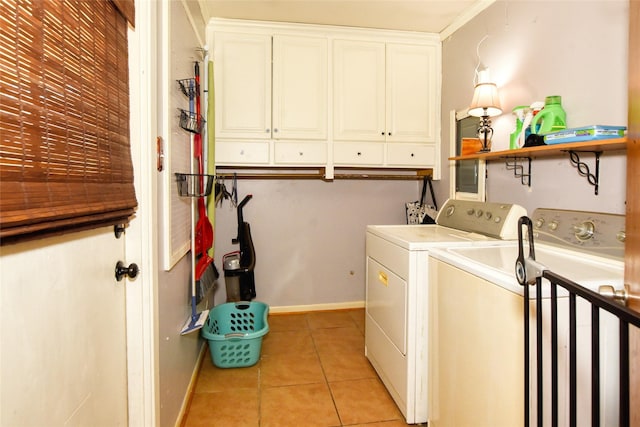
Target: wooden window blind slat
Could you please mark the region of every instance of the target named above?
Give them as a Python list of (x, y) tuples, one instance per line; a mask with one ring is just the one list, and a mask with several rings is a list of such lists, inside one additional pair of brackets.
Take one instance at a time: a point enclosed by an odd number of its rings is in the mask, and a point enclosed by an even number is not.
[(31, 238), (126, 222), (133, 214), (137, 205), (134, 188), (129, 139), (129, 89), (128, 82), (127, 21), (112, 2), (104, 1), (54, 0), (0, 0), (0, 243), (5, 244)]
[(112, 0), (121, 13), (127, 20), (132, 26), (135, 26), (135, 9), (134, 0)]

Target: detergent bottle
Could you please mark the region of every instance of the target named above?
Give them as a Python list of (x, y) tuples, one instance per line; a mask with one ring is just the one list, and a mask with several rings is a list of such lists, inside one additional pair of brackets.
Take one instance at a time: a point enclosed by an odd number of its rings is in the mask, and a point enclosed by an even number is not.
[(527, 106), (517, 106), (513, 109), (513, 113), (516, 119), (514, 131), (510, 135), (510, 142), (509, 149), (516, 149), (522, 147), (523, 144), (519, 144), (518, 140), (520, 136), (523, 131), (523, 127), (525, 116), (529, 107)]
[(532, 118), (531, 125), (532, 133), (543, 134), (554, 132), (565, 129), (566, 127), (566, 114), (561, 105), (561, 96), (546, 96), (545, 101), (544, 108)]
[(517, 140), (517, 146), (520, 148), (524, 146), (526, 140), (531, 133), (535, 133), (535, 130), (532, 130), (531, 123), (534, 117), (542, 110), (544, 106), (544, 102), (540, 101), (534, 101), (525, 111), (525, 116), (523, 124), (523, 130)]

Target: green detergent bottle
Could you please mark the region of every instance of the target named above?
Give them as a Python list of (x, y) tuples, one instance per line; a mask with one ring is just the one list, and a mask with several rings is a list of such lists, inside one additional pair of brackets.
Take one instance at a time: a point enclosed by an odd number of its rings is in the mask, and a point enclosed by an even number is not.
[(561, 96), (547, 96), (545, 99), (545, 106), (540, 112), (533, 117), (531, 124), (532, 133), (543, 134), (554, 132), (566, 129), (566, 114), (561, 105)]
[(529, 107), (527, 106), (517, 106), (512, 110), (516, 120), (515, 123), (515, 127), (514, 131), (510, 135), (510, 144), (509, 148), (514, 149), (521, 148), (524, 143), (518, 143), (519, 139), (524, 140), (523, 125), (526, 113)]

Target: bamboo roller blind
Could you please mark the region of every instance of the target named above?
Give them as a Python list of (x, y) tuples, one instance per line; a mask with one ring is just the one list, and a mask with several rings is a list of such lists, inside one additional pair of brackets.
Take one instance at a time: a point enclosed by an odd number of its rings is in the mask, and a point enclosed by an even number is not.
[(129, 106), (127, 22), (111, 1), (43, 0), (0, 0), (0, 242), (4, 244), (24, 239), (126, 222), (133, 214), (137, 205), (133, 182), (133, 172), (129, 141)]

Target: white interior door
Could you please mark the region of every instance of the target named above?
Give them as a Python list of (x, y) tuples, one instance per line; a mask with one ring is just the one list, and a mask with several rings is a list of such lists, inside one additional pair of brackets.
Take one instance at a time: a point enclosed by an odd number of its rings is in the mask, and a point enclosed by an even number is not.
[(117, 282), (114, 275), (116, 261), (124, 258), (124, 239), (115, 239), (112, 226), (99, 229), (31, 242), (3, 247), (0, 258), (1, 296), (1, 414), (0, 425), (104, 425), (115, 426), (127, 424), (127, 376), (125, 314), (125, 281)]
[[(0, 247), (0, 379), (0, 425), (58, 425), (83, 426), (156, 425), (158, 405), (154, 323), (155, 307), (154, 287), (157, 264), (157, 240), (150, 230), (151, 224), (157, 224), (157, 216), (149, 206), (155, 206), (154, 153), (144, 141), (152, 141), (156, 127), (155, 98), (154, 50), (157, 6), (152, 2), (136, 2), (136, 31), (130, 30), (131, 145), (138, 207), (135, 218), (129, 226), (124, 238), (116, 239), (112, 226), (39, 241)], [(140, 265), (141, 271), (135, 281), (115, 279), (115, 263), (120, 260), (128, 266), (132, 261)]]

